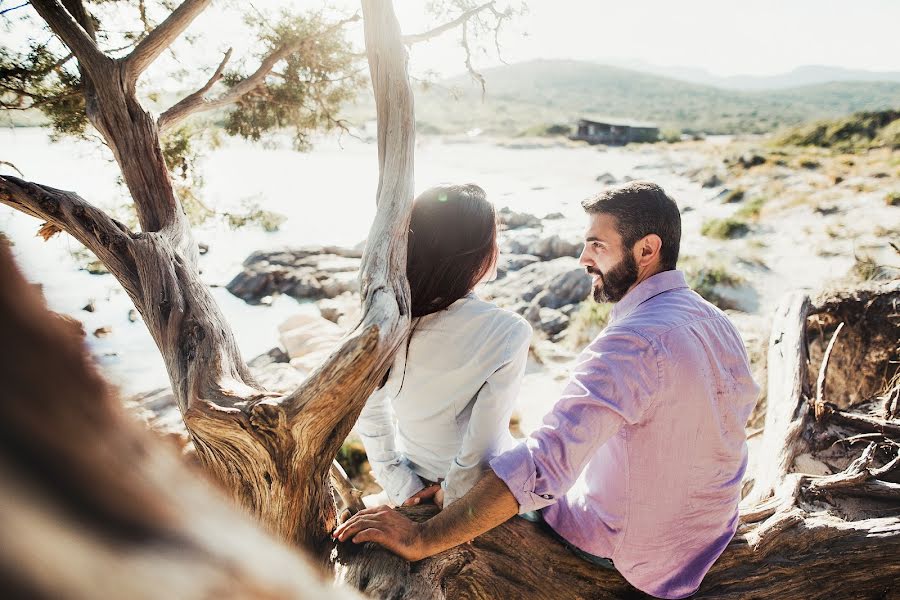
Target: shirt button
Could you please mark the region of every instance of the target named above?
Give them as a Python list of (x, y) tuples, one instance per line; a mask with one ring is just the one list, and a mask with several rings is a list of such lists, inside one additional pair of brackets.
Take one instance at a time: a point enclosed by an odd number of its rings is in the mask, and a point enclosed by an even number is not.
[(554, 496), (550, 494), (544, 494), (540, 495), (542, 498), (547, 499), (549, 500), (554, 498)]

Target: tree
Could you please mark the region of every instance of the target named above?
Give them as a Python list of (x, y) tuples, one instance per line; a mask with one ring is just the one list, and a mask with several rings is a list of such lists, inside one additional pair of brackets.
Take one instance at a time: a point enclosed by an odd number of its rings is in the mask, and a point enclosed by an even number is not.
[[(100, 49), (109, 37), (95, 14), (79, 0), (34, 0), (30, 4), (60, 44), (36, 43), (22, 56), (3, 50), (5, 106), (32, 106), (48, 111), (59, 131), (83, 133), (87, 120), (113, 152), (132, 200), (141, 231), (136, 232), (75, 194), (13, 177), (0, 177), (0, 201), (44, 221), (39, 232), (46, 237), (65, 230), (97, 256), (127, 291), (162, 353), (175, 396), (200, 459), (232, 496), (278, 536), (308, 548), (322, 548), (336, 519), (328, 471), (338, 450), (409, 326), (408, 289), (405, 277), (405, 242), (412, 197), (414, 132), (411, 91), (406, 69), (406, 46), (461, 26), (467, 50), (466, 26), (488, 14), (499, 24), (509, 14), (496, 9), (493, 2), (475, 6), (464, 0), (444, 4), (460, 8), (456, 18), (430, 31), (403, 39), (390, 2), (363, 1), (366, 49), (378, 114), (378, 156), (381, 174), (376, 196), (378, 208), (361, 269), (362, 321), (338, 350), (291, 395), (277, 396), (260, 387), (246, 367), (230, 330), (198, 273), (198, 248), (166, 164), (159, 134), (196, 113), (234, 104), (226, 119), (227, 129), (252, 138), (277, 125), (292, 125), (300, 142), (312, 127), (340, 124), (332, 114), (357, 77), (341, 29), (358, 16), (329, 23), (320, 16), (293, 17), (286, 15), (273, 26), (260, 19), (250, 21), (268, 31), (262, 35), (267, 50), (255, 71), (246, 76), (224, 73), (228, 53), (205, 85), (153, 118), (138, 99), (137, 84), (141, 75), (210, 4), (209, 0), (185, 0), (157, 25), (151, 25), (144, 2), (98, 3), (91, 7), (99, 10), (110, 4), (139, 8), (142, 26), (123, 48)], [(212, 100), (206, 95), (220, 78), (227, 90)], [(334, 81), (336, 73), (346, 75), (347, 81)]]
[[(136, 233), (73, 193), (7, 176), (0, 177), (0, 201), (45, 221), (42, 232), (68, 231), (97, 255), (127, 290), (163, 354), (178, 405), (203, 465), (233, 497), (275, 536), (323, 555), (336, 514), (328, 476), (332, 460), (409, 327), (408, 290), (405, 275), (405, 242), (411, 205), (414, 137), (413, 98), (406, 67), (406, 48), (389, 1), (362, 0), (366, 49), (378, 116), (379, 203), (360, 271), (363, 319), (330, 358), (293, 393), (278, 397), (259, 386), (242, 360), (231, 333), (197, 274), (197, 248), (165, 164), (159, 138), (159, 123), (142, 106), (135, 93), (136, 79), (209, 2), (186, 0), (124, 56), (114, 58), (99, 49), (95, 23), (79, 0), (32, 0), (33, 7), (77, 60), (86, 116), (113, 151), (134, 202), (141, 231)], [(743, 513), (743, 529), (709, 575), (700, 597), (772, 597), (802, 590), (805, 597), (824, 597), (826, 580), (849, 596), (868, 597), (889, 592), (900, 567), (893, 558), (900, 549), (900, 519), (893, 516), (849, 521), (822, 514), (820, 496), (844, 511), (833, 497), (851, 493), (895, 499), (897, 484), (889, 480), (898, 461), (885, 457), (893, 449), (896, 412), (866, 422), (886, 439), (830, 480), (797, 473), (797, 458), (819, 447), (809, 441), (825, 425), (861, 421), (846, 410), (820, 406), (820, 423), (809, 420), (805, 353), (809, 304), (802, 298), (787, 304), (770, 347), (770, 367), (780, 365), (770, 377), (767, 445), (775, 454), (763, 464), (752, 500)], [(340, 578), (374, 594), (387, 597), (481, 597), (514, 596), (624, 597), (636, 594), (620, 577), (592, 571), (531, 525), (515, 520), (467, 545), (412, 566), (375, 548), (340, 547), (337, 563)], [(816, 304), (816, 314), (838, 314), (855, 331), (871, 326), (896, 338), (897, 288)], [(817, 550), (820, 543), (837, 544), (845, 572), (841, 580), (833, 583), (834, 556)], [(470, 8), (448, 24), (464, 27), (474, 15), (495, 10), (492, 3)], [(870, 335), (859, 337), (857, 349), (883, 343)], [(871, 359), (884, 367), (890, 358)], [(881, 560), (880, 573), (869, 562)]]

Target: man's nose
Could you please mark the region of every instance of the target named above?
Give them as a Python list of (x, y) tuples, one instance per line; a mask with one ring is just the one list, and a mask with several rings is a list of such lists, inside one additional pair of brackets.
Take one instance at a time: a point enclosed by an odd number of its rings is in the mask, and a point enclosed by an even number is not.
[(588, 247), (586, 243), (583, 248), (579, 257), (579, 262), (582, 266), (589, 267), (594, 265), (593, 261), (588, 255)]

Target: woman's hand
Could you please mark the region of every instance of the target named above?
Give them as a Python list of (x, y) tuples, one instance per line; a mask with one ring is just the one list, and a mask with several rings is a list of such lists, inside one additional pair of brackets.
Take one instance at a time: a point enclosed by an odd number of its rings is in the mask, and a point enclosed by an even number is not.
[(441, 488), (439, 484), (433, 484), (421, 490), (403, 502), (401, 506), (405, 507), (419, 505), (422, 501), (435, 498), (436, 494), (441, 493), (441, 500), (443, 500), (443, 496)]

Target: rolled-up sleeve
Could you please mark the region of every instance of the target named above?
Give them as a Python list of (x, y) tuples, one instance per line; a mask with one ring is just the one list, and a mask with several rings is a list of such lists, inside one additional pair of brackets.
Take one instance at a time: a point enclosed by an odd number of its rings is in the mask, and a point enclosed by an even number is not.
[(492, 469), (507, 486), (518, 502), (520, 514), (549, 506), (566, 493), (580, 475), (593, 454), (626, 423), (637, 424), (652, 403), (660, 384), (656, 350), (647, 339), (632, 330), (612, 326), (607, 328), (580, 356), (562, 396), (537, 430), (515, 448), (493, 459), (490, 463)]
[(423, 481), (410, 467), (406, 458), (396, 449), (395, 440), (396, 430), (388, 396), (382, 388), (373, 393), (369, 398), (361, 413), (356, 427), (362, 441), (375, 478), (385, 491), (393, 504), (398, 506), (425, 487)]

